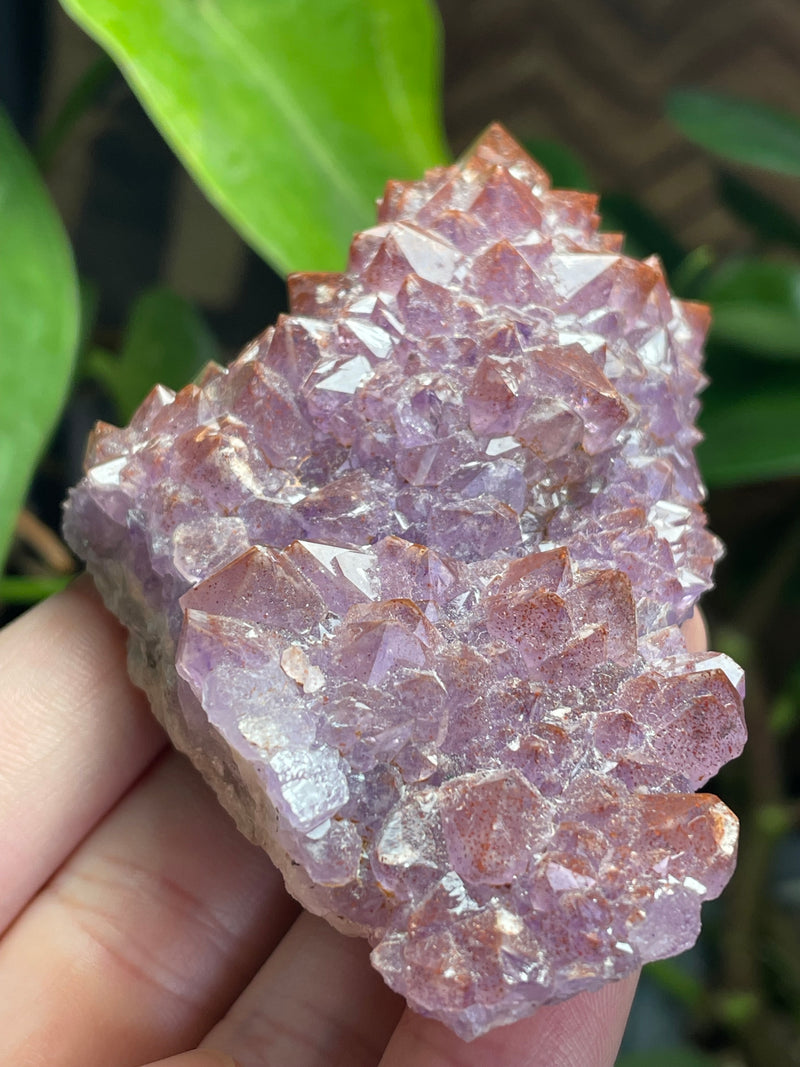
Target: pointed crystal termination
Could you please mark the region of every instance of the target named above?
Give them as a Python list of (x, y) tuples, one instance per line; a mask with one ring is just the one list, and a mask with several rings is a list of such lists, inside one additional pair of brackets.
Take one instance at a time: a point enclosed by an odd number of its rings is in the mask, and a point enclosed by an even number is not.
[(207, 778), (244, 833), (269, 851), (298, 900), (339, 927), (370, 938), (375, 967), (414, 1009), (442, 1020), (467, 1039), (688, 947), (697, 935), (701, 902), (720, 893), (735, 863), (737, 822), (716, 797), (694, 794), (744, 743), (741, 671), (725, 655), (689, 653), (679, 629), (710, 580), (719, 545), (705, 528), (701, 484), (692, 451), (706, 310), (671, 298), (657, 259), (639, 263), (621, 254), (619, 237), (599, 233), (594, 198), (550, 189), (546, 174), (496, 125), (457, 165), (432, 171), (419, 183), (389, 182), (376, 227), (355, 237), (346, 273), (298, 275), (289, 280), (292, 309), (226, 369), (214, 367), (177, 394), (157, 386), (125, 430), (99, 425), (89, 445), (85, 477), (67, 501), (65, 534), (130, 632), (130, 668), (174, 740)]

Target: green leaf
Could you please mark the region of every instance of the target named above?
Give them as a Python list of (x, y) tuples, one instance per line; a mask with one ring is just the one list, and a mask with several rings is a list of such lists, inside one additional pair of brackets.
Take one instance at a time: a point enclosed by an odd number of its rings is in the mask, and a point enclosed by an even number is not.
[(681, 89), (670, 93), (667, 102), (667, 114), (688, 138), (710, 151), (726, 159), (794, 176), (800, 176), (800, 118), (756, 102), (738, 99), (721, 94), (692, 89)]
[(800, 268), (792, 264), (750, 259), (738, 259), (730, 261), (710, 278), (702, 289), (701, 297), (712, 305), (711, 341), (732, 345), (758, 357), (776, 360), (800, 360)]
[(549, 173), (554, 187), (584, 191), (593, 191), (593, 185), (583, 161), (569, 148), (560, 142), (539, 138), (532, 138), (524, 141), (525, 150)]
[(136, 0), (62, 0), (63, 6), (113, 56), (155, 122), (207, 195), (251, 244), (280, 271), (341, 269), (353, 233), (374, 223), (374, 203), (388, 178), (409, 179), (447, 158), (440, 118), (438, 21), (431, 0)]
[(704, 985), (687, 967), (684, 961), (680, 960), (667, 959), (648, 964), (645, 972), (650, 979), (689, 1009), (696, 1010), (701, 1002), (704, 995)]
[(756, 302), (780, 307), (789, 305), (800, 309), (800, 269), (794, 264), (767, 260), (739, 257), (727, 261), (708, 281), (703, 290), (703, 298), (714, 303)]
[(777, 308), (752, 302), (745, 302), (731, 305), (718, 305), (714, 308), (711, 335), (714, 341), (729, 344), (746, 350), (751, 354), (765, 358), (800, 361), (800, 314), (794, 310)]
[(650, 1049), (629, 1053), (620, 1057), (617, 1061), (615, 1067), (716, 1067), (716, 1061), (700, 1051), (687, 1046), (681, 1046), (665, 1049)]
[(59, 414), (69, 384), (78, 333), (79, 305), (76, 277), (69, 244), (56, 211), (28, 153), (5, 114), (0, 109), (0, 229), (3, 247), (0, 257), (0, 569), (5, 558), (19, 509), (24, 500), (30, 476)]
[(45, 599), (50, 596), (65, 589), (73, 579), (74, 575), (43, 576), (9, 575), (2, 575), (0, 579), (0, 604), (17, 605), (30, 605)]
[(104, 385), (116, 403), (121, 421), (127, 422), (156, 381), (178, 390), (191, 379), (211, 360), (219, 360), (219, 351), (213, 336), (202, 318), (191, 304), (173, 292), (163, 289), (154, 289), (141, 296), (133, 308), (120, 353), (116, 355), (100, 349), (93, 349), (86, 358), (86, 371)]
[(701, 245), (689, 252), (671, 271), (670, 281), (675, 294), (686, 299), (696, 299), (697, 295), (714, 264), (714, 252), (708, 245)]
[(698, 460), (707, 485), (718, 487), (762, 481), (800, 474), (800, 386), (793, 390), (773, 390), (733, 398), (721, 403), (708, 404), (701, 415), (700, 425), (707, 438), (698, 447)]

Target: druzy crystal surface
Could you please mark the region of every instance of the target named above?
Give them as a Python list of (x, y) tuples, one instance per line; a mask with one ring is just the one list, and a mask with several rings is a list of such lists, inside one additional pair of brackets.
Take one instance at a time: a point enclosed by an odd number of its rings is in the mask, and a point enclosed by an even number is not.
[(99, 424), (89, 446), (85, 477), (67, 502), (65, 530), (108, 602), (130, 630), (130, 668), (178, 747), (187, 752), (248, 836), (269, 850), (298, 900), (342, 929), (369, 937), (374, 966), (414, 1007), (469, 1037), (688, 947), (697, 936), (701, 901), (718, 895), (733, 870), (737, 820), (716, 797), (693, 792), (744, 745), (741, 671), (723, 654), (688, 652), (680, 629), (709, 580), (720, 546), (705, 528), (700, 481), (692, 452), (706, 309), (671, 298), (658, 261), (626, 258), (618, 236), (598, 233), (594, 196), (550, 189), (547, 176), (500, 127), (492, 127), (460, 164), (386, 187), (377, 226), (355, 237), (346, 274), (300, 274), (289, 279), (291, 309), (226, 368), (214, 366), (177, 394), (156, 386), (125, 430)]

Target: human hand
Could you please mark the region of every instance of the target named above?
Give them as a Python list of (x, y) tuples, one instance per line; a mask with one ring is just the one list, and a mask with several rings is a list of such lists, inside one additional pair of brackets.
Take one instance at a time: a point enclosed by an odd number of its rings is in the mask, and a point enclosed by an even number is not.
[[(130, 1067), (201, 1047), (169, 1061), (171, 1067), (230, 1067), (232, 1057), (245, 1067), (611, 1067), (635, 988), (635, 977), (541, 1010), (530, 1018), (465, 1044), (439, 1023), (410, 1013), (370, 967), (366, 942), (341, 936), (321, 920), (300, 911), (266, 856), (243, 839), (194, 770), (167, 745), (140, 692), (126, 678), (123, 630), (103, 609), (88, 579), (80, 579), (68, 590), (31, 611), (0, 632), (0, 932), (0, 1064), (21, 1067)], [(703, 647), (703, 625), (697, 618), (686, 628), (691, 647)]]

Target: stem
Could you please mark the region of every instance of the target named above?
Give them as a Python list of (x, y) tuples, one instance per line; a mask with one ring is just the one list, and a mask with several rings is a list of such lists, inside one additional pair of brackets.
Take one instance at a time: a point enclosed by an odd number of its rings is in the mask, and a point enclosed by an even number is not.
[(29, 548), (56, 574), (71, 574), (75, 569), (75, 563), (71, 554), (60, 538), (34, 514), (27, 509), (23, 509), (18, 516), (14, 535)]

